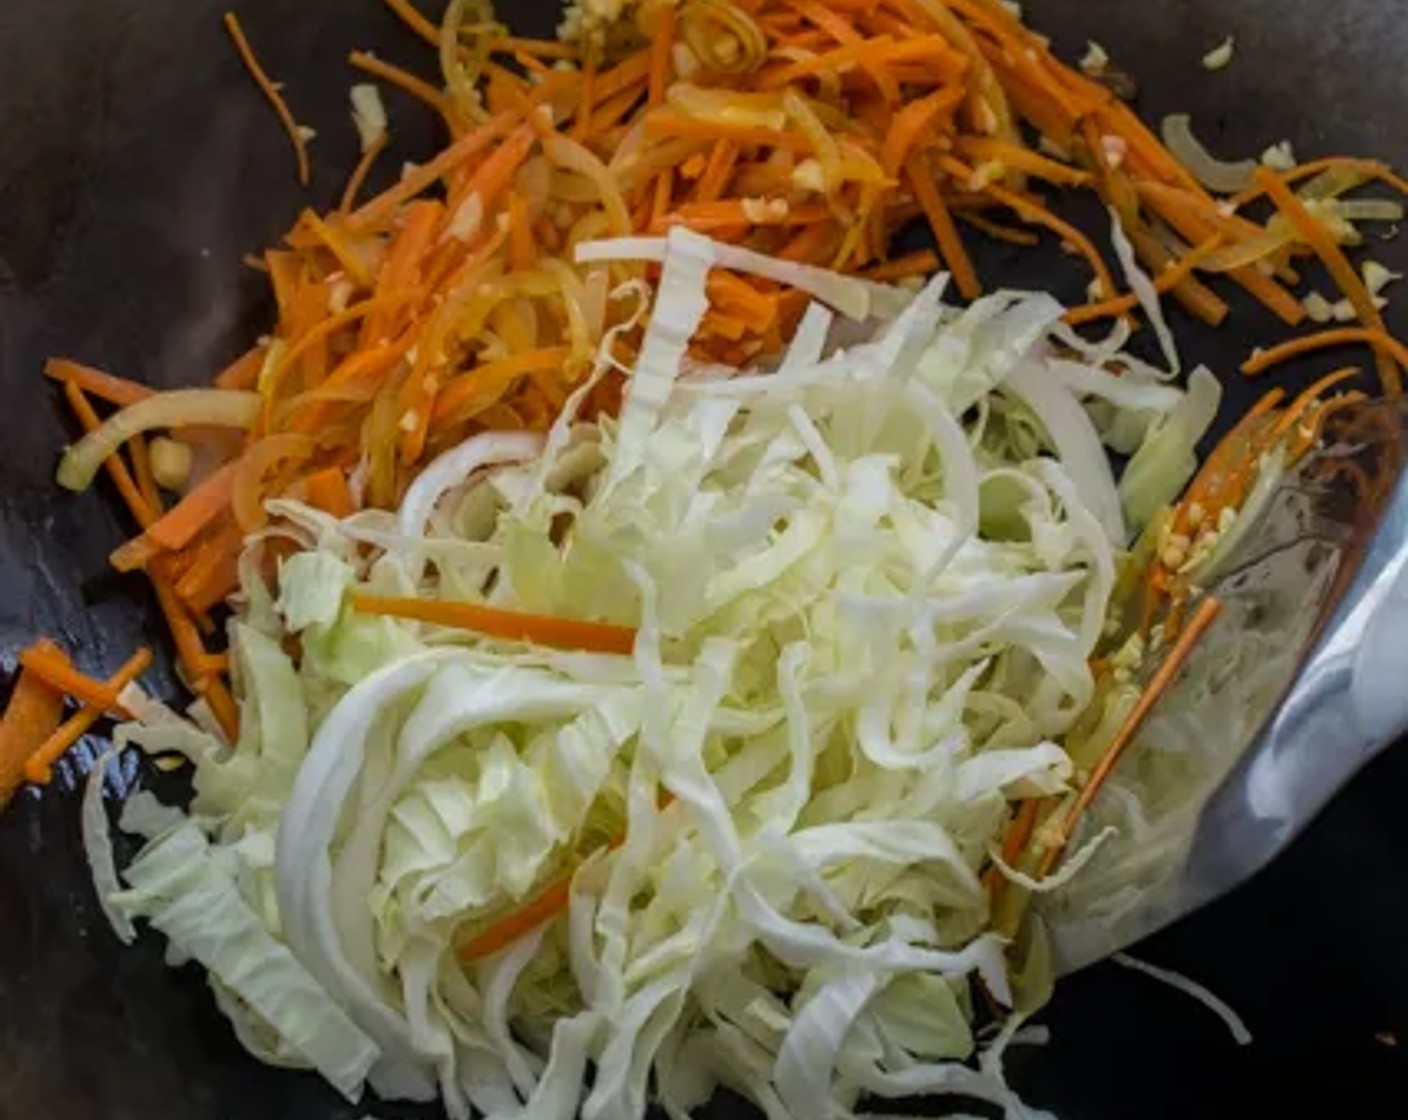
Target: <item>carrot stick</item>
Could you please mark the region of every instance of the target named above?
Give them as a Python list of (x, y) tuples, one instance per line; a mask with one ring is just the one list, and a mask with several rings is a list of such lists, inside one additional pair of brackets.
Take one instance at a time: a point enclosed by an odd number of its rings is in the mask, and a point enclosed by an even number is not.
[(935, 238), (939, 252), (952, 275), (960, 294), (967, 300), (977, 299), (983, 293), (976, 271), (949, 212), (929, 171), (917, 154), (911, 154), (905, 165), (905, 178), (923, 209)]
[(299, 219), (300, 225), (306, 225), (315, 238), (332, 253), (342, 268), (359, 286), (370, 287), (373, 280), (366, 263), (354, 248), (346, 240), (336, 226), (336, 217), (331, 221), (325, 221), (312, 209), (305, 209)]
[(439, 29), (425, 17), (407, 0), (383, 0), (387, 7), (391, 9), (409, 29), (432, 46), (438, 48), (440, 40)]
[(119, 407), (126, 407), (153, 395), (154, 390), (137, 382), (112, 375), (101, 370), (61, 358), (50, 358), (44, 363), (44, 375), (60, 383), (74, 383), (86, 393)]
[[(1339, 288), (1351, 304), (1364, 327), (1385, 334), (1384, 321), (1370, 293), (1358, 273), (1335, 240), (1277, 174), (1268, 168), (1259, 167), (1256, 172), (1256, 180), (1299, 235), (1318, 256)], [(1381, 347), (1376, 347), (1378, 374), (1386, 395), (1399, 396), (1402, 388), (1400, 372), (1388, 351)]]
[(527, 204), (523, 196), (518, 191), (511, 191), (509, 195), (508, 209), (509, 221), (509, 264), (515, 272), (523, 272), (531, 269), (537, 257)]
[(473, 196), (477, 196), (481, 215), (486, 217), (499, 196), (510, 184), (514, 175), (539, 139), (531, 125), (521, 126), (485, 160), (460, 190), (452, 194), (446, 206), (441, 232), (442, 236), (449, 231), (461, 210)]
[(722, 197), (735, 170), (739, 156), (738, 146), (730, 139), (718, 139), (711, 151), (703, 173), (695, 187), (695, 201), (705, 203), (716, 201)]
[(1178, 677), (1202, 637), (1216, 619), (1221, 609), (1221, 602), (1215, 596), (1207, 596), (1201, 602), (1183, 631), (1105, 751), (1062, 822), (1059, 831), (1059, 841), (1048, 848), (1040, 865), (1039, 878), (1049, 874), (1059, 859), (1069, 838), (1081, 816), (1092, 802), (1155, 706)]
[(1299, 395), (1285, 411), (1273, 430), (1272, 436), (1280, 436), (1295, 426), (1309, 409), (1318, 403), (1331, 389), (1360, 375), (1361, 371), (1356, 365), (1339, 369), (1319, 379)]
[[(812, 0), (787, 0), (788, 5), (844, 47), (854, 48), (866, 41), (864, 36), (840, 13)], [(875, 84), (882, 97), (892, 105), (900, 100), (900, 91), (894, 79), (887, 71), (884, 60), (861, 56), (857, 62)], [(822, 65), (821, 70), (833, 70), (837, 62)], [(819, 53), (811, 61), (827, 56)], [(793, 79), (784, 77), (783, 84)]]
[[(21, 667), (0, 723), (0, 808), (7, 804), (23, 782), (24, 765), (31, 755), (52, 735), (62, 719), (64, 695), (37, 674)], [(57, 646), (42, 638), (32, 649), (63, 657)]]
[(339, 212), (345, 216), (351, 213), (357, 196), (360, 192), (376, 160), (389, 144), (389, 136), (383, 132), (361, 155), (346, 184), (339, 203)]
[(357, 511), (345, 471), (337, 467), (329, 467), (310, 475), (305, 481), (309, 504), (338, 518), (344, 518)]
[(783, 148), (791, 152), (811, 154), (811, 146), (808, 140), (799, 133), (715, 119), (697, 118), (667, 109), (655, 109), (645, 119), (645, 130), (648, 137), (653, 139), (674, 138), (687, 138), (711, 142), (726, 139), (742, 146), (760, 146), (770, 148)]
[(177, 505), (146, 529), (145, 535), (162, 550), (180, 551), (217, 516), (229, 507), (235, 463), (227, 463), (215, 471), (187, 493)]
[(650, 107), (654, 108), (663, 102), (672, 67), (672, 53), (675, 40), (677, 17), (674, 5), (664, 5), (654, 18), (651, 33), (651, 49), (647, 100)]
[(1089, 185), (1093, 179), (1090, 174), (1017, 146), (985, 137), (965, 137), (958, 139), (958, 150), (967, 156), (986, 162), (1000, 163), (1057, 185), (1068, 187), (1079, 187)]
[[(1377, 179), (1400, 193), (1408, 194), (1408, 181), (1394, 172), (1390, 167), (1378, 161), (1348, 157), (1337, 156), (1324, 158), (1301, 164), (1282, 175), (1282, 181), (1289, 185), (1317, 176), (1327, 171), (1341, 168), (1358, 171), (1370, 178)], [(1239, 209), (1260, 198), (1265, 194), (1265, 187), (1257, 183), (1229, 201)]]
[(348, 227), (356, 230), (367, 230), (390, 219), (399, 207), (422, 192), (508, 133), (520, 121), (517, 113), (503, 113), (492, 118), (478, 129), (465, 134), (431, 160), (404, 175), (396, 185), (365, 203), (347, 217)]
[(306, 141), (277, 85), (272, 82), (258, 61), (234, 13), (227, 11), (224, 16), (224, 24), (246, 68), (277, 115), (292, 144), (296, 160), (298, 178), (300, 185), (306, 187), (310, 179), (310, 167)]
[[(143, 496), (120, 456), (115, 454), (106, 459), (104, 465), (116, 488), (138, 524), (144, 529), (154, 522), (156, 515)], [(70, 381), (65, 383), (65, 394), (75, 415), (86, 432), (91, 432), (100, 426), (101, 422), (92, 408), (82, 390), (76, 382)]]
[(85, 704), (95, 706), (110, 714), (123, 718), (130, 718), (130, 714), (120, 701), (118, 693), (105, 682), (92, 677), (77, 670), (65, 654), (51, 643), (40, 642), (20, 652), (19, 665), (59, 693), (73, 697)]
[(1408, 347), (1384, 331), (1362, 327), (1344, 327), (1292, 339), (1275, 347), (1257, 352), (1242, 365), (1241, 370), (1245, 375), (1256, 375), (1282, 362), (1330, 348), (1356, 344), (1367, 344), (1385, 350), (1401, 365), (1408, 366)]
[[(576, 872), (569, 872), (554, 881), (528, 902), (498, 921), (460, 947), (458, 951), (461, 960), (469, 962), (492, 956), (520, 940), (531, 932), (559, 915), (569, 907), (572, 877)], [(617, 840), (611, 847), (619, 847), (621, 841)]]
[(629, 655), (634, 646), (635, 630), (621, 625), (531, 614), (467, 602), (428, 601), (411, 598), (389, 598), (353, 593), (352, 602), (355, 609), (365, 613), (423, 621), (442, 626), (469, 630), (510, 641), (520, 641), (557, 648)]
[(266, 357), (266, 347), (256, 344), (218, 374), (214, 380), (215, 386), (222, 389), (251, 390), (255, 388)]
[(453, 131), (456, 126), (456, 119), (447, 98), (433, 86), (403, 69), (365, 52), (353, 50), (348, 57), (349, 64), (370, 75), (381, 78), (432, 108), (450, 125)]
[[(58, 727), (25, 761), (23, 770), (26, 780), (35, 784), (46, 784), (52, 778), (52, 766), (64, 754), (104, 715), (105, 707), (89, 704)], [(137, 679), (152, 663), (152, 653), (150, 649), (142, 647), (103, 685), (112, 692), (117, 693)]]
[(955, 108), (962, 102), (964, 91), (961, 87), (951, 87), (904, 105), (895, 116), (882, 145), (881, 162), (886, 174), (896, 179), (905, 165), (911, 150), (921, 136), (930, 131), (939, 117)]
[(225, 681), (218, 675), (210, 675), (198, 683), (197, 692), (208, 704), (214, 717), (231, 744), (237, 743), (239, 737), (240, 719), (238, 707)]
[(500, 394), (502, 385), (515, 378), (538, 372), (546, 372), (561, 368), (571, 355), (570, 347), (561, 346), (526, 351), (480, 365), (461, 374), (440, 390), (435, 400), (431, 418), (432, 426), (438, 428), (455, 421), (459, 413), (478, 398), (492, 399)]

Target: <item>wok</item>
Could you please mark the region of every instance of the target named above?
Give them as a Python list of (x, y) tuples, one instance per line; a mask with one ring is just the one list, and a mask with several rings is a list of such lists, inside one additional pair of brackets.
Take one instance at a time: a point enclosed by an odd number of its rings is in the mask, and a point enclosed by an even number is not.
[[(51, 482), (56, 453), (72, 432), (56, 397), (37, 375), (44, 356), (65, 352), (166, 386), (200, 381), (246, 347), (268, 317), (263, 281), (238, 258), (277, 239), (301, 202), (285, 140), (225, 41), (215, 0), (8, 0), (0, 15), (0, 415), (0, 663), (7, 677), (16, 650), (38, 631), (57, 635), (91, 667), (111, 670), (138, 639), (160, 641), (154, 608), (136, 586), (104, 576), (106, 552), (127, 532), (110, 492), (63, 497)], [(1140, 952), (1196, 975), (1238, 1006), (1259, 1038), (1251, 1049), (1236, 1050), (1213, 1018), (1142, 978), (1102, 964), (1065, 982), (1048, 1017), (1055, 1042), (1013, 1058), (1018, 1088), (1068, 1119), (1259, 1116), (1280, 1110), (1396, 1113), (1408, 1099), (1408, 893), (1399, 865), (1408, 844), (1408, 751), (1398, 748), (1365, 772), (1282, 860), (1249, 886), (1158, 936)], [(312, 1076), (264, 1069), (241, 1051), (197, 974), (165, 970), (155, 938), (124, 952), (102, 926), (80, 851), (74, 785), (82, 766), (67, 765), (54, 787), (20, 796), (0, 823), (0, 1117), (41, 1116), (54, 1120), (339, 1120), (364, 1115)], [(1093, 37), (1137, 77), (1143, 116), (1191, 111), (1206, 144), (1233, 157), (1288, 138), (1303, 155), (1346, 151), (1408, 164), (1407, 21), (1397, 0), (1029, 0), (1028, 15), (1071, 58)], [(328, 203), (356, 156), (346, 119), (347, 51), (362, 47), (411, 66), (432, 61), (376, 0), (240, 0), (239, 13), (270, 71), (283, 78), (303, 120), (315, 124), (313, 201)], [(1219, 333), (1176, 319), (1188, 357), (1226, 372), (1275, 326), (1258, 308), (1242, 305)], [(982, 262), (987, 278), (1079, 298), (1081, 281), (1064, 264), (997, 252)], [(437, 139), (426, 115), (392, 95), (392, 133), (405, 159), (424, 155)], [(555, 3), (504, 0), (500, 11), (521, 33), (550, 33)], [(1226, 72), (1206, 74), (1198, 60), (1228, 34), (1236, 35), (1236, 57)], [(1251, 391), (1232, 380), (1230, 415)], [(715, 1100), (713, 1115), (735, 1114), (738, 1102)]]

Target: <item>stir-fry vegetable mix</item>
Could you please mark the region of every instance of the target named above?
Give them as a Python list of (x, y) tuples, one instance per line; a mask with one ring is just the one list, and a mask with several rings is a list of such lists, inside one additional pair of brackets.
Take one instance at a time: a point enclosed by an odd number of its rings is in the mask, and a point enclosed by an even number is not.
[[(121, 823), (151, 841), (118, 878), (95, 776), (82, 818), (100, 894), (120, 936), (144, 917), (201, 964), (245, 1045), (269, 1061), (315, 1067), (344, 1093), (444, 1099), (453, 1114), (642, 1115), (647, 1094), (682, 1112), (728, 1084), (775, 1116), (831, 1113), (867, 1095), (957, 1091), (1021, 1110), (999, 1073), (1002, 1046), (1047, 990), (1040, 929), (1022, 924), (1029, 897), (1075, 876), (1105, 836), (1082, 834), (1083, 814), (1219, 613), (1210, 588), (1287, 472), (1319, 445), (1326, 421), (1365, 394), (1347, 367), (1289, 401), (1274, 387), (1200, 466), (1195, 450), (1219, 410), (1218, 381), (1200, 368), (1179, 388), (1178, 352), (1158, 302), (1167, 293), (1210, 324), (1228, 312), (1206, 280), (1226, 275), (1286, 321), (1358, 320), (1252, 354), (1247, 375), (1319, 348), (1367, 343), (1384, 393), (1397, 395), (1408, 353), (1380, 316), (1387, 271), (1347, 260), (1361, 222), (1401, 218), (1399, 204), (1346, 196), (1367, 183), (1406, 184), (1372, 160), (1220, 164), (1173, 118), (1161, 145), (1121, 100), (1100, 56), (1073, 71), (997, 0), (695, 0), (574, 10), (558, 43), (509, 37), (484, 4), (453, 0), (438, 28), (402, 0), (386, 1), (440, 56), (438, 86), (358, 51), (351, 65), (434, 108), (450, 135), (444, 150), (371, 200), (357, 201), (389, 134), (376, 86), (351, 91), (363, 153), (336, 211), (303, 210), (281, 246), (250, 262), (270, 275), (277, 327), (206, 388), (166, 392), (62, 358), (47, 365), (87, 434), (64, 455), (59, 482), (83, 490), (105, 469), (141, 531), (111, 554), (114, 567), (150, 577), (196, 703), (183, 719), (134, 684), (152, 657), (142, 649), (108, 681), (90, 678), (46, 640), (27, 650), (0, 731), (0, 797), (35, 781), (103, 716), (124, 720), (116, 740), (194, 764), (196, 796), (186, 816), (139, 795)], [(1048, 296), (982, 292), (966, 230), (1024, 243), (1047, 231), (1088, 263), (1092, 302), (1068, 311)], [(1114, 266), (1042, 197), (1047, 188), (1096, 191), (1111, 213)], [(305, 181), (309, 137), (231, 14), (231, 40), (289, 134)], [(968, 977), (1016, 1014), (973, 1070)], [(1321, 261), (1344, 298), (1292, 295), (1310, 255)], [(937, 248), (892, 259), (893, 234), (914, 219), (928, 223)], [(1155, 333), (1166, 369), (1127, 353), (1139, 316)], [(231, 601), (228, 654), (212, 617)], [(1076, 329), (1100, 320), (1110, 334), (1094, 343)]]

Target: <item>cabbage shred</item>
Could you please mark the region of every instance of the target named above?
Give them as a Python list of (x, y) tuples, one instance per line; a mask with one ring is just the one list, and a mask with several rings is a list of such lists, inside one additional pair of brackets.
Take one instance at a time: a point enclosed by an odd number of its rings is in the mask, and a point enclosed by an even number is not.
[[(159, 828), (106, 901), (118, 916), (147, 919), (205, 967), (244, 1044), (266, 1060), (315, 1068), (346, 1095), (443, 1100), (452, 1116), (642, 1117), (651, 1098), (679, 1117), (726, 1085), (775, 1118), (841, 1116), (865, 1097), (957, 1092), (1024, 1114), (993, 1060), (974, 1065), (969, 1000), (974, 976), (1004, 1005), (1015, 1002), (980, 876), (1017, 800), (1067, 791), (1075, 771), (1062, 739), (1095, 698), (1092, 671), (1131, 522), (1145, 519), (1148, 495), (1116, 484), (1099, 440), (1120, 421), (1144, 433), (1145, 458), (1183, 463), (1203, 410), (1118, 352), (1072, 357), (1050, 297), (1002, 292), (961, 310), (943, 304), (941, 278), (917, 294), (881, 291), (858, 324), (815, 305), (779, 369), (732, 370), (692, 363), (685, 349), (707, 305), (702, 287), (721, 247), (680, 229), (664, 245), (664, 275), (620, 419), (581, 425), (566, 411), (537, 458), (477, 445), (436, 477), (409, 518), (369, 511), (341, 522), (296, 503), (273, 503), (276, 529), (302, 548), (266, 588), (252, 549), (233, 637), (242, 701), (241, 740), (233, 750), (184, 721), (124, 727), (120, 740), (192, 760), (197, 794), (188, 815)], [(554, 652), (353, 611), (350, 591), (492, 604), (636, 627), (633, 657)], [(567, 910), (488, 959), (464, 961), (457, 949), (565, 875), (572, 875)]]

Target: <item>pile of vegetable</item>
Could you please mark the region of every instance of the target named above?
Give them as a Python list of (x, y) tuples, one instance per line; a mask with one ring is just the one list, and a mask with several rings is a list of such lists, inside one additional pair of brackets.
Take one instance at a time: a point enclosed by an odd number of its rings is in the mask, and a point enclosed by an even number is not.
[[(438, 28), (402, 0), (385, 0), (440, 56), (439, 87), (359, 51), (351, 64), (433, 107), (449, 133), (445, 150), (361, 203), (362, 184), (390, 140), (375, 86), (352, 89), (364, 155), (336, 210), (303, 210), (281, 246), (250, 262), (270, 275), (279, 321), (210, 388), (165, 392), (62, 358), (48, 364), (86, 434), (63, 456), (58, 481), (80, 491), (106, 470), (140, 530), (111, 560), (151, 579), (195, 704), (182, 716), (139, 687), (150, 650), (98, 681), (46, 640), (28, 649), (0, 730), (0, 800), (35, 782), (101, 718), (121, 719), (114, 743), (190, 764), (196, 797), (183, 812), (137, 794), (120, 823), (147, 843), (118, 876), (95, 767), (83, 827), (104, 908), (125, 940), (143, 918), (201, 966), (245, 1046), (269, 1062), (315, 1068), (348, 1097), (442, 1098), (452, 1115), (642, 1116), (648, 1097), (679, 1115), (728, 1085), (773, 1116), (833, 1114), (863, 1097), (955, 1092), (1022, 1111), (1001, 1077), (1001, 1051), (1049, 992), (1050, 964), (1030, 899), (1067, 883), (1109, 838), (1085, 813), (1218, 616), (1217, 581), (1276, 489), (1366, 386), (1346, 367), (1291, 400), (1274, 387), (1200, 465), (1222, 391), (1206, 369), (1183, 376), (1160, 296), (1215, 324), (1228, 307), (1201, 278), (1228, 276), (1284, 319), (1358, 319), (1253, 354), (1247, 375), (1321, 347), (1368, 344), (1383, 394), (1397, 395), (1408, 350), (1383, 330), (1384, 269), (1347, 260), (1361, 222), (1401, 218), (1398, 203), (1346, 197), (1369, 182), (1408, 187), (1380, 163), (1340, 158), (1281, 168), (1218, 164), (1174, 121), (1163, 145), (1140, 123), (1098, 65), (1069, 69), (998, 0), (717, 0), (580, 7), (555, 43), (510, 37), (482, 2), (452, 0)], [(1027, 244), (1045, 230), (1088, 262), (1092, 302), (1070, 310), (1043, 294), (984, 291), (960, 229)], [(1038, 192), (1094, 190), (1110, 209), (1114, 266)], [(308, 137), (231, 14), (231, 39), (288, 131), (306, 181)], [(1292, 295), (1312, 253), (1341, 289), (1341, 304)], [(936, 249), (891, 258), (893, 236), (911, 220), (928, 223)], [(987, 1005), (1003, 1025), (976, 1061), (972, 1019)], [(1160, 367), (1128, 351), (1141, 319), (1158, 339)]]
[[(731, 249), (678, 229), (661, 245), (631, 240), (581, 245), (587, 261), (664, 260), (619, 418), (580, 419), (590, 376), (545, 435), (480, 433), (427, 466), (395, 514), (370, 511), (342, 519), (288, 499), (271, 503), (272, 527), (251, 549), (231, 638), (243, 712), (236, 744), (165, 713), (118, 728), (117, 743), (192, 762), (196, 795), (188, 815), (129, 821), (149, 842), (103, 889), (120, 926), (142, 917), (205, 969), (243, 1041), (267, 1060), (314, 1067), (349, 1096), (442, 1097), (451, 1114), (643, 1115), (649, 1095), (683, 1113), (726, 1084), (775, 1115), (828, 1115), (866, 1095), (960, 1092), (1018, 1108), (1000, 1076), (1000, 1048), (1050, 983), (1039, 935), (1022, 937), (1015, 986), (993, 920), (998, 885), (1031, 880), (1000, 854), (1026, 804), (1066, 816), (1078, 770), (1117, 753), (1138, 715), (1072, 735), (1099, 694), (1130, 515), (1161, 502), (1210, 417), (1217, 383), (1199, 371), (1191, 395), (1118, 350), (1062, 357), (1078, 343), (1050, 296), (1000, 293), (963, 310), (943, 303), (943, 277), (912, 297), (828, 275), (775, 370), (690, 361), (686, 348), (707, 315), (708, 273)], [(979, 1070), (970, 1069), (973, 980), (1014, 1018)], [(1091, 410), (1110, 426), (1143, 429), (1132, 472), (1117, 484)], [(267, 584), (256, 559), (278, 537), (298, 546)], [(1184, 632), (1190, 642), (1216, 607), (1204, 605)], [(1183, 655), (1152, 643), (1172, 674)]]

